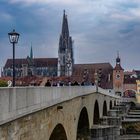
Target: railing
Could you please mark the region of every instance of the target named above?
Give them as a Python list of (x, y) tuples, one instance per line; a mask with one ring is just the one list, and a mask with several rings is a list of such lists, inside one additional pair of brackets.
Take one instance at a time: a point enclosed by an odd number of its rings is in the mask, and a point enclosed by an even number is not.
[[(31, 113), (57, 104), (65, 101), (70, 100), (77, 97), (97, 92), (94, 86), (67, 86), (65, 87), (26, 87), (6, 88), (0, 88), (0, 125), (15, 119)], [(119, 98), (119, 97), (111, 93), (106, 90), (99, 88), (98, 92), (101, 94), (115, 98)]]

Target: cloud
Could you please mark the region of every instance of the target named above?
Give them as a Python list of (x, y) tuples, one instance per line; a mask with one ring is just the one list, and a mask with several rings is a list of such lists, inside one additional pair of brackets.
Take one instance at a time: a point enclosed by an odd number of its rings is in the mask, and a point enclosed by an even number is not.
[(27, 5), (36, 4), (57, 4), (55, 3), (60, 4), (72, 5), (77, 4), (80, 2), (77, 0), (73, 1), (69, 0), (19, 0), (21, 1), (17, 0), (10, 0), (10, 3), (23, 3)]
[(117, 20), (129, 21), (135, 19), (133, 18), (135, 17), (131, 16), (125, 14), (119, 13), (115, 13), (113, 14), (109, 17)]
[[(70, 31), (70, 34), (74, 40), (75, 55), (75, 59), (77, 63), (87, 62), (92, 61), (97, 62), (112, 61), (111, 59), (115, 57), (117, 50), (120, 50), (122, 55), (129, 56), (135, 62), (135, 58), (139, 58), (138, 54), (133, 50), (138, 50), (140, 42), (139, 41), (140, 32), (139, 28), (140, 18), (140, 0), (76, 0), (14, 0), (7, 0), (8, 5), (5, 9), (7, 10), (1, 10), (1, 14), (4, 13), (3, 16), (5, 21), (13, 20), (14, 24), (10, 25), (10, 26), (15, 25), (21, 33), (20, 43), (18, 44), (22, 46), (18, 48), (17, 52), (18, 57), (26, 56), (26, 55), (30, 49), (30, 42), (33, 42), (34, 51), (37, 57), (42, 57), (48, 56), (57, 57), (57, 52), (59, 39), (59, 35), (61, 31), (63, 9), (65, 9), (68, 15), (68, 19)], [(129, 67), (130, 63), (129, 65), (126, 61), (125, 67)], [(50, 51), (50, 48), (53, 48), (53, 51)], [(8, 24), (5, 29), (9, 28)], [(39, 47), (41, 51), (37, 51)], [(10, 12), (6, 9), (11, 9)], [(134, 51), (134, 54), (129, 52)]]
[(2, 21), (6, 22), (4, 21), (9, 21), (13, 20), (13, 16), (10, 14), (6, 12), (2, 11), (0, 11), (0, 16), (2, 20), (0, 22), (4, 22)]
[(138, 8), (134, 8), (136, 9), (131, 9), (130, 11), (132, 15), (133, 16), (138, 19), (140, 19), (140, 9)]

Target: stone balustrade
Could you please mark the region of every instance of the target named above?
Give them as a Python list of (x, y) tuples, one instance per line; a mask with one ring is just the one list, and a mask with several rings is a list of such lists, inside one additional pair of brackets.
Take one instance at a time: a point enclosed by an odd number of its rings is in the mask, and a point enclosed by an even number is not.
[[(80, 96), (85, 96), (96, 92), (96, 88), (93, 86), (76, 86), (70, 87), (72, 86), (69, 86), (65, 87), (25, 87), (5, 88), (0, 88), (0, 125), (18, 118), (31, 113), (44, 109), (62, 102), (64, 102)], [(98, 91), (100, 95), (101, 94), (108, 96), (110, 96), (114, 98), (119, 99), (119, 97), (113, 94), (107, 90), (104, 90), (100, 88), (99, 89)]]

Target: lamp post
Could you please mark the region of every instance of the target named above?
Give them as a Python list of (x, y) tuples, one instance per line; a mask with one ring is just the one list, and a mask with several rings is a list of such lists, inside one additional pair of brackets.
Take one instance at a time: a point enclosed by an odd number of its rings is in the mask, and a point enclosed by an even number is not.
[(15, 31), (14, 29), (12, 32), (8, 33), (9, 39), (11, 44), (12, 42), (13, 46), (13, 87), (15, 87), (15, 44), (19, 42), (18, 41), (20, 34), (16, 32)]

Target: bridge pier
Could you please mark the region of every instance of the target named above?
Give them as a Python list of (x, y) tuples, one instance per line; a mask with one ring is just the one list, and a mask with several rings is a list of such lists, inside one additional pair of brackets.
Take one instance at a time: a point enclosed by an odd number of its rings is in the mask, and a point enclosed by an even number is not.
[(120, 132), (122, 124), (121, 121), (122, 121), (123, 113), (124, 115), (126, 111), (124, 106), (115, 106), (110, 110), (108, 111), (108, 115), (106, 116), (101, 117), (100, 119), (100, 123), (97, 125), (93, 125), (90, 131), (91, 136), (91, 140), (120, 140)]
[(119, 140), (119, 134), (116, 132), (119, 131), (118, 127), (106, 125), (95, 125), (97, 126), (93, 126), (91, 129), (91, 140)]

